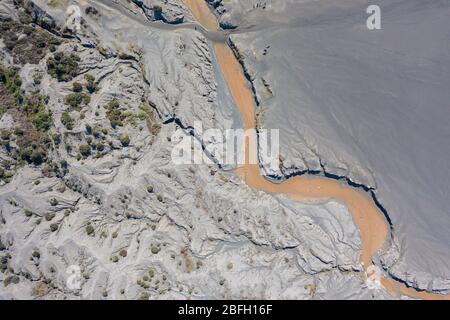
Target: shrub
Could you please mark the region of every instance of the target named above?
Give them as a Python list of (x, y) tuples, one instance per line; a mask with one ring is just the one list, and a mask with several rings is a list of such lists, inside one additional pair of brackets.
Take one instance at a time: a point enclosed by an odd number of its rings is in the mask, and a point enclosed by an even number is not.
[(77, 82), (74, 82), (72, 85), (72, 90), (77, 93), (82, 92), (82, 88), (83, 89), (81, 84)]
[(48, 212), (45, 216), (46, 221), (50, 221), (55, 217), (55, 213), (51, 212), (49, 214)]
[(104, 150), (104, 144), (100, 142), (98, 142), (95, 146), (98, 151), (101, 152)]
[(21, 87), (22, 83), (22, 82), (18, 73), (15, 69), (6, 69), (0, 68), (0, 82), (4, 83), (6, 87), (13, 96), (20, 103), (23, 99), (23, 91)]
[(14, 275), (15, 276), (10, 276), (4, 279), (3, 283), (5, 287), (12, 283), (14, 284), (18, 284), (20, 282), (20, 278), (18, 276)]
[(63, 81), (66, 82), (71, 80), (79, 74), (79, 69), (78, 65), (80, 58), (76, 54), (72, 53), (68, 55), (61, 52), (58, 52), (53, 55), (53, 57), (49, 57), (47, 61), (47, 65), (48, 73), (59, 81)]
[(32, 148), (34, 147), (28, 147), (24, 148), (21, 148), (18, 153), (20, 159), (27, 161), (29, 163), (35, 163), (33, 164), (38, 165), (40, 164), (44, 161), (45, 157), (45, 151), (41, 148), (39, 147), (35, 149)]
[(91, 154), (91, 147), (88, 145), (82, 145), (79, 147), (79, 151), (82, 156), (87, 157)]
[(156, 245), (152, 245), (151, 248), (152, 255), (153, 254), (157, 254), (159, 253), (161, 249), (160, 246)]
[(32, 148), (23, 148), (19, 150), (18, 154), (20, 159), (24, 160), (28, 162), (31, 162), (31, 158)]
[(119, 252), (119, 254), (120, 256), (125, 257), (127, 256), (127, 250), (123, 249)]
[(107, 116), (110, 121), (112, 127), (115, 128), (118, 126), (123, 126), (123, 122), (127, 116), (120, 110), (120, 106), (117, 100), (114, 99), (109, 102), (106, 106), (107, 112), (106, 111)]
[(30, 161), (36, 165), (37, 165), (41, 164), (45, 159), (45, 154), (44, 150), (40, 149), (35, 149), (31, 154)]
[(85, 9), (85, 13), (88, 15), (96, 15), (98, 14), (98, 10), (95, 8), (91, 6), (89, 6)]
[(46, 295), (48, 293), (49, 289), (46, 283), (42, 282), (40, 282), (33, 286), (32, 291), (32, 295), (39, 297)]
[(154, 5), (153, 8), (154, 15), (155, 19), (159, 20), (162, 19), (162, 7), (159, 5)]
[(85, 76), (86, 84), (86, 88), (90, 94), (96, 91), (98, 87), (97, 86), (95, 83), (95, 79), (92, 75), (86, 74)]
[(151, 295), (147, 292), (141, 292), (139, 299), (142, 300), (149, 300), (150, 296)]
[(52, 116), (48, 113), (44, 111), (41, 111), (37, 113), (31, 118), (32, 122), (38, 130), (43, 131), (45, 131), (44, 132), (49, 130), (52, 124)]
[(56, 145), (59, 145), (61, 141), (61, 135), (57, 133), (56, 133), (52, 135), (52, 138), (53, 140)]
[(69, 94), (65, 96), (64, 101), (65, 104), (68, 105), (74, 109), (79, 109), (80, 105), (85, 104), (83, 105), (88, 105), (90, 101), (90, 97), (87, 94), (74, 92)]
[(95, 236), (95, 231), (93, 226), (89, 224), (86, 227), (86, 233), (90, 236)]
[(50, 229), (53, 233), (54, 232), (58, 230), (58, 224), (54, 223), (50, 225)]
[(120, 143), (121, 141), (122, 146), (127, 147), (129, 145), (130, 141), (130, 139), (128, 135), (124, 135), (126, 136), (122, 136), (120, 139)]
[(40, 84), (42, 79), (42, 75), (38, 74), (34, 74), (33, 77), (33, 81), (35, 85), (39, 85)]
[(73, 120), (70, 116), (69, 113), (65, 112), (61, 114), (61, 122), (68, 130), (72, 130), (73, 128)]

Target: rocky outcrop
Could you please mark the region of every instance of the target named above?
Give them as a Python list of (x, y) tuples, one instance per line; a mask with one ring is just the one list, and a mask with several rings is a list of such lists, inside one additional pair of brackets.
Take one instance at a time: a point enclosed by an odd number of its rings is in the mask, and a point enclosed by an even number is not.
[(157, 0), (133, 0), (134, 3), (142, 9), (148, 19), (155, 21), (161, 20), (166, 23), (173, 24), (177, 24), (185, 22), (185, 16), (189, 14), (185, 7), (178, 1), (172, 0), (167, 0), (163, 1)]
[(50, 30), (54, 28), (56, 24), (53, 18), (43, 10), (39, 7), (31, 0), (14, 0), (13, 3), (18, 9), (19, 17), (24, 13), (26, 17), (32, 21), (32, 22), (37, 24), (46, 29)]

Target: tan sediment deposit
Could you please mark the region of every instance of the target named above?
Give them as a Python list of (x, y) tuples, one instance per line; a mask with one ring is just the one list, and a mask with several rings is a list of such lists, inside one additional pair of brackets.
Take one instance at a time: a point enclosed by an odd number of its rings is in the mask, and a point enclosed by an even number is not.
[[(260, 172), (257, 164), (246, 164), (235, 171), (243, 178), (247, 185), (254, 189), (270, 193), (284, 194), (293, 200), (302, 201), (325, 201), (329, 199), (334, 199), (344, 204), (352, 215), (354, 221), (360, 232), (362, 244), (362, 248), (360, 260), (366, 269), (372, 265), (372, 256), (381, 249), (389, 232), (387, 221), (382, 213), (369, 195), (343, 184), (336, 180), (321, 177), (297, 176), (280, 183), (273, 183), (263, 177)], [(236, 106), (239, 110), (243, 121), (244, 129), (255, 129), (255, 106), (252, 93), (239, 63), (230, 47), (221, 43), (214, 43), (214, 49), (217, 61), (231, 93)], [(450, 300), (450, 296), (420, 292), (392, 279), (382, 278), (381, 283), (384, 287), (394, 298), (402, 294), (413, 298), (428, 299)], [(183, 0), (200, 24), (209, 30), (217, 30), (217, 21), (204, 1), (192, 0)], [(257, 143), (251, 143), (247, 141), (245, 149), (247, 155), (249, 146), (255, 147)]]
[(214, 15), (209, 9), (204, 1), (194, 0), (181, 0), (187, 6), (194, 16), (197, 21), (206, 29), (210, 31), (216, 31), (218, 26), (216, 17)]

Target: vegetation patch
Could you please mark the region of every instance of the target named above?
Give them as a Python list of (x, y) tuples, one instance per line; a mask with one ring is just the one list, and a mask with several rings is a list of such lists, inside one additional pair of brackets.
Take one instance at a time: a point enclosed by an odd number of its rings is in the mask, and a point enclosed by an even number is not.
[(65, 96), (64, 101), (65, 104), (69, 106), (75, 110), (80, 110), (81, 106), (84, 105), (88, 105), (90, 101), (90, 96), (84, 93), (76, 92), (69, 94)]
[(83, 88), (81, 84), (79, 82), (75, 82), (72, 84), (72, 88), (73, 92), (82, 92)]
[(129, 146), (130, 140), (129, 136), (128, 135), (124, 135), (126, 136), (122, 136), (120, 139), (120, 143), (121, 141), (122, 146), (126, 147)]
[(7, 51), (13, 56), (15, 64), (20, 64), (22, 65), (27, 63), (36, 64), (45, 56), (48, 51), (55, 51), (57, 46), (61, 43), (57, 38), (47, 31), (31, 23), (24, 23), (15, 21), (8, 17), (0, 17), (0, 37), (3, 41)]
[(158, 135), (161, 129), (161, 124), (157, 122), (153, 109), (148, 106), (142, 105), (139, 107), (141, 111), (138, 115), (139, 119), (147, 121), (146, 122), (146, 124), (148, 129), (150, 133), (155, 136)]
[[(45, 161), (47, 152), (50, 147), (52, 141), (49, 134), (49, 131), (53, 124), (52, 115), (46, 111), (45, 105), (49, 100), (37, 92), (31, 94), (26, 97), (21, 87), (22, 82), (16, 70), (0, 67), (0, 102), (4, 107), (4, 112), (8, 112), (13, 118), (16, 128), (11, 132), (3, 132), (2, 137), (2, 145), (10, 156), (17, 162), (24, 161), (38, 165)], [(14, 138), (16, 146), (13, 147), (9, 142)]]
[(118, 101), (115, 99), (109, 102), (105, 107), (107, 116), (110, 122), (112, 127), (115, 128), (118, 126), (123, 126), (123, 123), (126, 118), (126, 114), (120, 109), (120, 105)]
[(91, 148), (90, 146), (85, 144), (86, 145), (81, 145), (79, 148), (79, 153), (84, 157), (89, 157), (87, 156), (91, 155)]
[(89, 93), (94, 93), (98, 88), (96, 83), (95, 82), (95, 77), (91, 75), (87, 74), (85, 75), (86, 85), (86, 89), (87, 89)]
[(96, 236), (95, 235), (95, 230), (93, 226), (89, 223), (88, 223), (86, 227), (86, 231), (87, 235), (91, 236), (92, 237)]
[(80, 71), (79, 68), (79, 64), (80, 60), (79, 56), (74, 53), (68, 54), (61, 52), (56, 52), (53, 56), (48, 58), (47, 65), (48, 73), (53, 77), (60, 81), (68, 82), (78, 75)]
[(68, 130), (72, 130), (73, 128), (74, 121), (73, 120), (68, 112), (63, 112), (61, 116), (61, 122)]

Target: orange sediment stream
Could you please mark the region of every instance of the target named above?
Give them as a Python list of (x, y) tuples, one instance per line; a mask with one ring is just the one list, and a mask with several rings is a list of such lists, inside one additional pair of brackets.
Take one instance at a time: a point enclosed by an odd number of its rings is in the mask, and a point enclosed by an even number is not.
[[(258, 164), (246, 164), (235, 170), (244, 180), (247, 185), (254, 189), (270, 193), (284, 194), (295, 201), (325, 201), (333, 198), (346, 206), (359, 230), (362, 243), (362, 248), (360, 260), (366, 269), (372, 265), (372, 256), (381, 249), (389, 232), (387, 221), (382, 213), (375, 204), (371, 197), (360, 191), (342, 184), (336, 180), (313, 176), (297, 176), (280, 183), (270, 182), (261, 175)], [(222, 73), (226, 81), (236, 106), (239, 110), (242, 118), (244, 129), (255, 129), (255, 106), (253, 96), (240, 64), (229, 46), (221, 43), (214, 43), (214, 49), (216, 58)], [(448, 300), (450, 296), (429, 293), (415, 290), (407, 287), (403, 284), (388, 278), (382, 278), (381, 283), (384, 287), (393, 297), (397, 297), (401, 294), (420, 299), (444, 299)], [(208, 30), (213, 31), (217, 30), (217, 20), (203, 0), (182, 0), (191, 11), (199, 23)], [(249, 146), (256, 147), (257, 143), (251, 143), (247, 141), (245, 149), (247, 155)]]
[(218, 26), (216, 17), (214, 15), (203, 0), (181, 0), (187, 6), (194, 16), (198, 23), (199, 23), (207, 30), (212, 31), (216, 31)]

